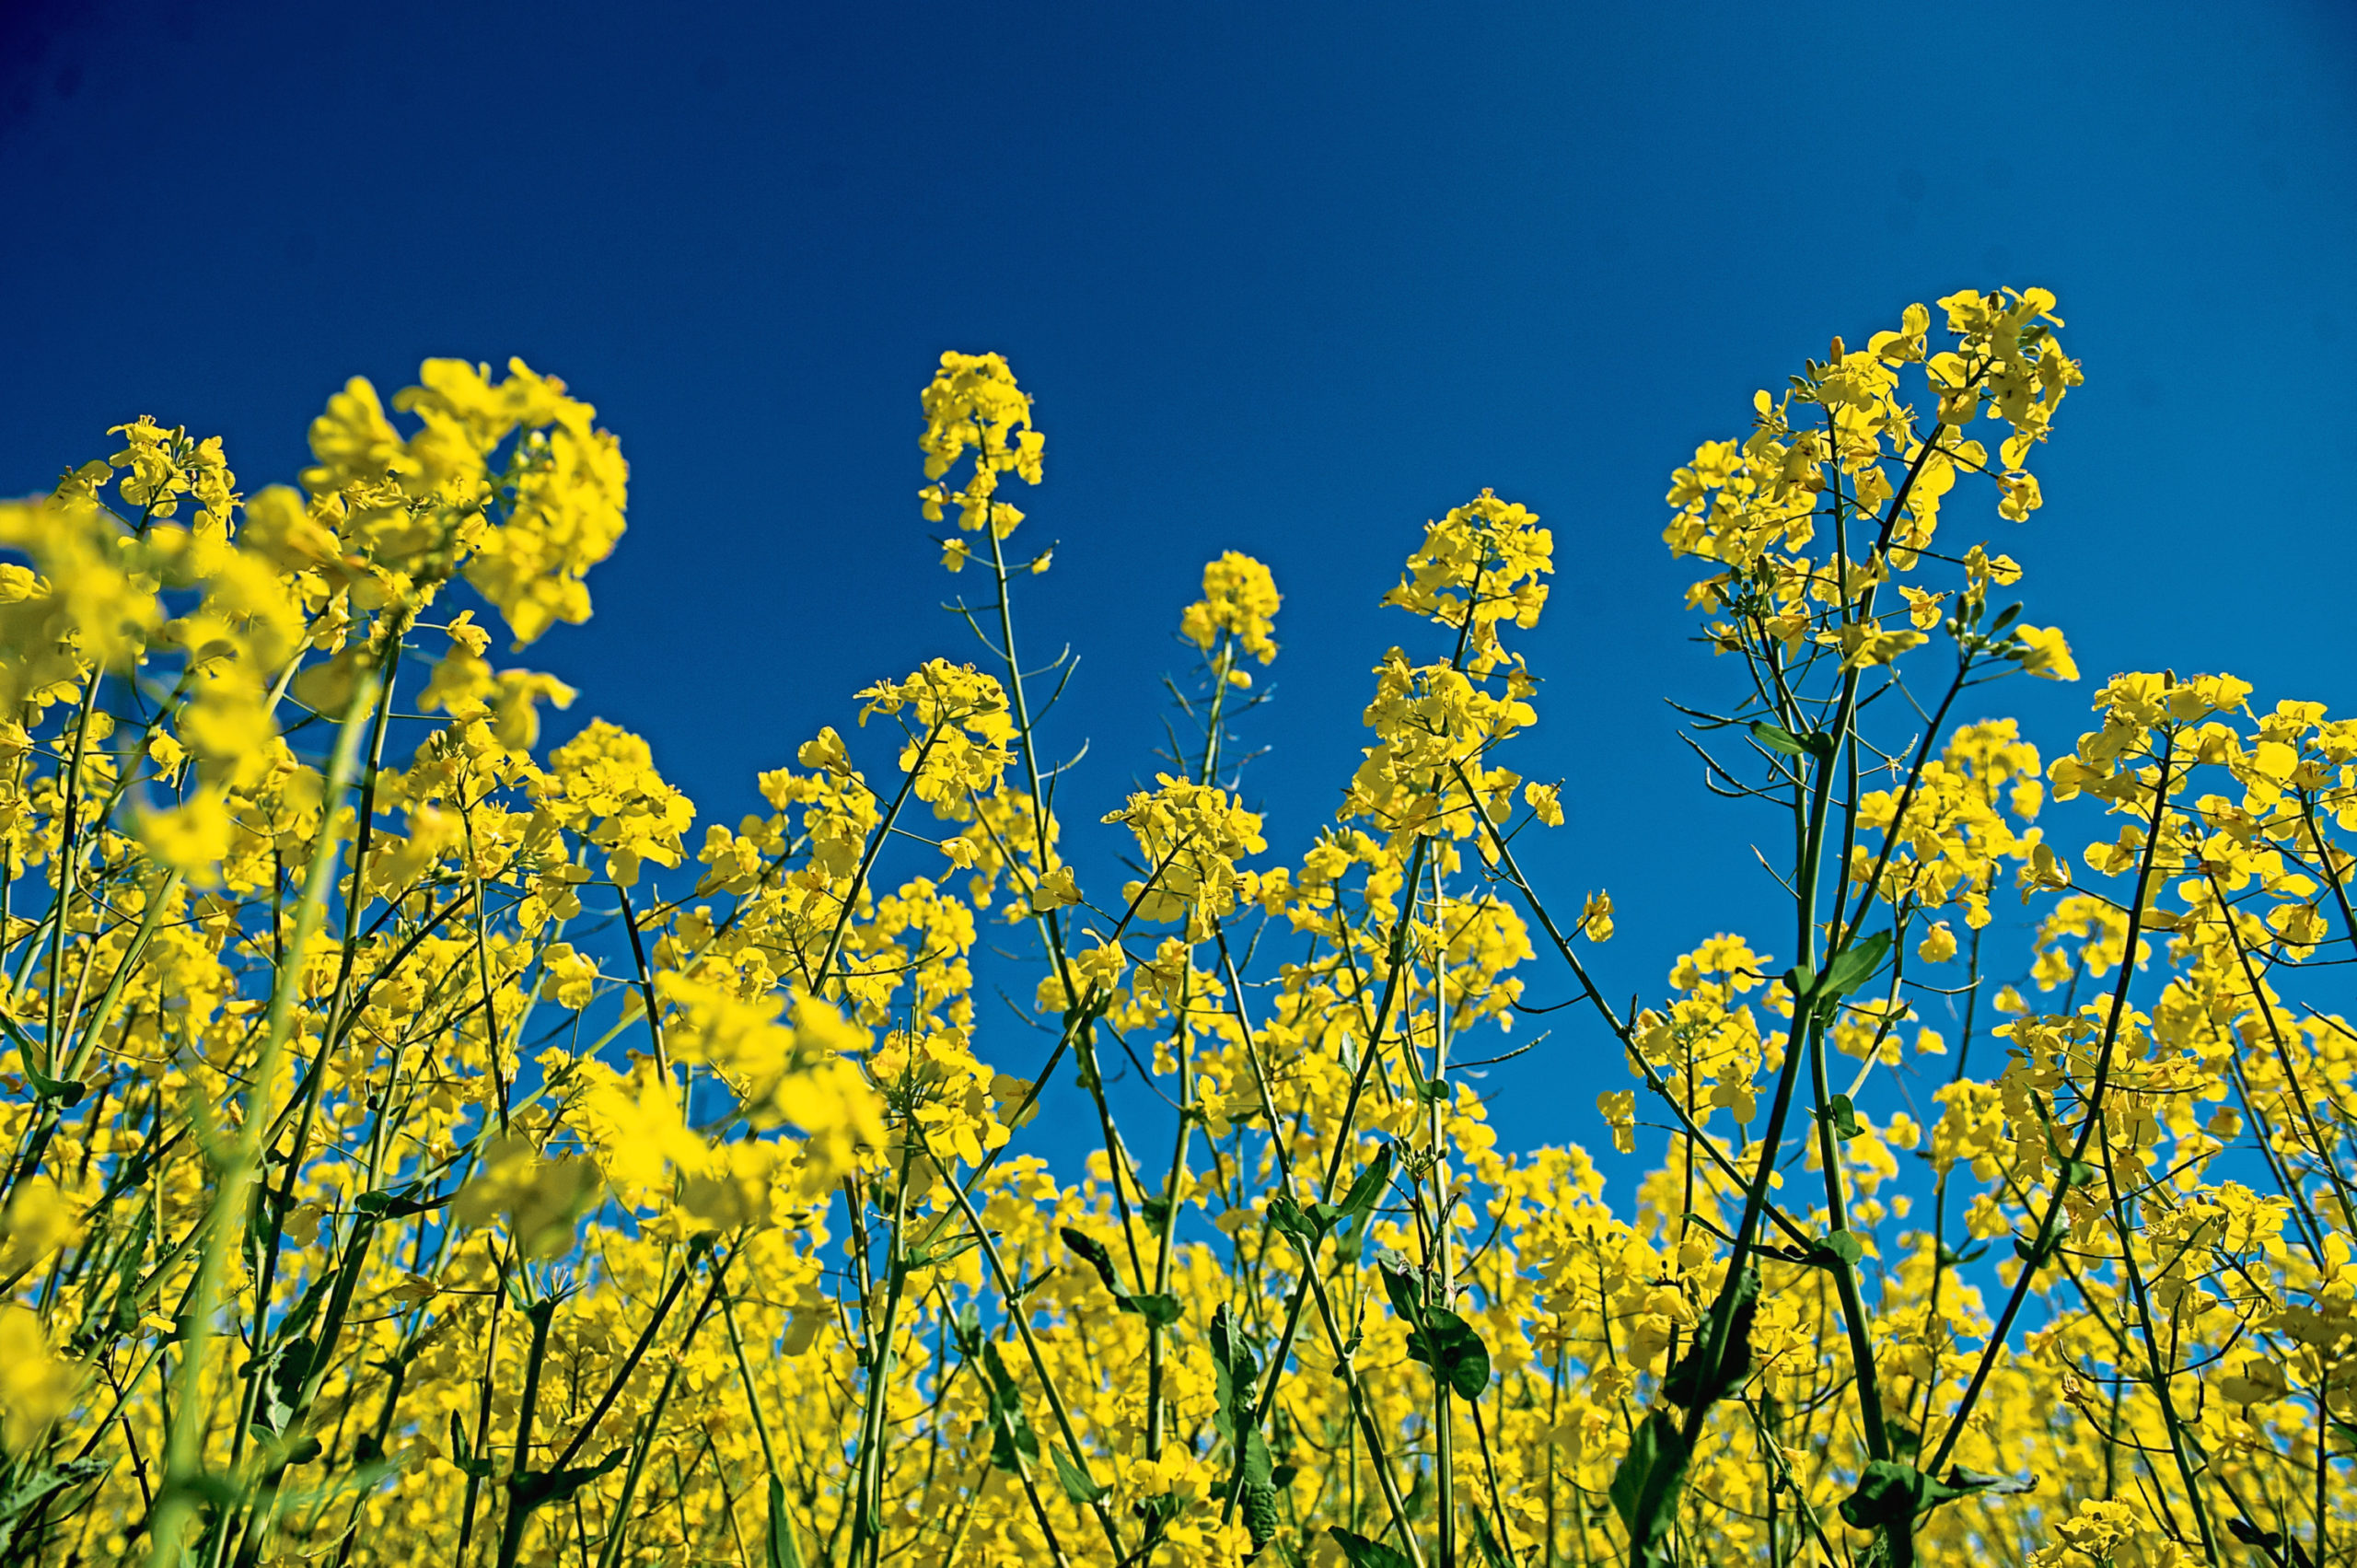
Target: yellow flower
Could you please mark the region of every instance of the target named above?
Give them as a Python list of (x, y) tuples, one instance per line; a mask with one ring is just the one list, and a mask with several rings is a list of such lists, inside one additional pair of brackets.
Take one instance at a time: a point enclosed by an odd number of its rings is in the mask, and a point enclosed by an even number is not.
[(608, 877), (625, 887), (635, 885), (644, 863), (675, 867), (684, 854), (683, 835), (694, 819), (694, 806), (656, 773), (645, 740), (598, 719), (551, 756), (549, 772), (540, 784), (540, 806), (553, 820), (605, 850)]
[(1920, 631), (1927, 631), (1938, 624), (1941, 619), (1941, 606), (1948, 596), (1945, 593), (1927, 592), (1907, 585), (1900, 585), (1900, 593), (1907, 602), (1911, 626)]
[(1597, 1097), (1597, 1109), (1610, 1128), (1615, 1148), (1621, 1154), (1634, 1153), (1635, 1103), (1634, 1090), (1606, 1091)]
[(1030, 893), (1030, 904), (1035, 911), (1042, 912), (1083, 903), (1083, 897), (1076, 886), (1072, 869), (1068, 866), (1058, 866), (1050, 871)]
[(587, 1007), (595, 996), (601, 977), (594, 958), (576, 952), (569, 943), (552, 943), (543, 953), (544, 976), (541, 994), (574, 1011)]
[(840, 1175), (856, 1167), (861, 1150), (880, 1148), (887, 1140), (878, 1098), (847, 1062), (828, 1059), (790, 1074), (779, 1084), (774, 1098), (779, 1114), (805, 1135), (801, 1180), (805, 1192), (824, 1192)]
[[(982, 528), (986, 517), (995, 537), (1004, 538), (1022, 520), (1022, 512), (994, 498), (998, 474), (1012, 471), (1030, 485), (1040, 483), (1044, 436), (1030, 425), (1031, 399), (1021, 392), (1004, 358), (993, 353), (976, 355), (947, 352), (922, 398), (927, 426), (920, 440), (926, 479), (935, 482), (919, 494), (927, 521), (939, 521), (945, 505), (953, 499), (960, 505), (959, 527), (969, 532)], [(954, 493), (940, 482), (969, 449), (977, 454), (968, 485)]]
[(1920, 631), (1886, 629), (1873, 621), (1854, 621), (1817, 634), (1818, 643), (1840, 648), (1844, 671), (1887, 664), (1908, 651), (1923, 644), (1928, 638)]
[(1124, 900), (1135, 906), (1138, 919), (1153, 923), (1184, 919), (1193, 937), (1208, 935), (1211, 921), (1229, 915), (1237, 906), (1238, 880), (1237, 860), (1266, 849), (1260, 815), (1242, 809), (1225, 790), (1161, 772), (1155, 792), (1132, 794), (1124, 808), (1106, 815), (1104, 821), (1126, 823), (1138, 844), (1150, 877), (1124, 885)]
[(1409, 573), (1383, 600), (1465, 633), (1469, 652), (1462, 667), (1477, 674), (1494, 669), (1507, 658), (1496, 631), (1506, 621), (1526, 630), (1536, 626), (1550, 592), (1541, 578), (1553, 572), (1552, 535), (1525, 505), (1501, 500), (1486, 488), (1476, 499), (1427, 524), (1423, 543), (1408, 561)]
[(77, 1205), (66, 1197), (51, 1179), (41, 1178), (21, 1185), (0, 1214), (0, 1278), (17, 1278), (80, 1239), (85, 1226)]
[(2244, 1360), (2242, 1375), (2222, 1374), (2213, 1378), (2213, 1385), (2221, 1397), (2233, 1403), (2245, 1406), (2269, 1402), (2285, 1398), (2292, 1389), (2282, 1366), (2271, 1360), (2254, 1357)]
[(36, 1315), (25, 1306), (0, 1303), (0, 1440), (13, 1455), (29, 1455), (51, 1426), (70, 1411), (79, 1391), (80, 1378), (72, 1365), (54, 1353)]
[(233, 825), (225, 799), (218, 789), (203, 788), (179, 807), (148, 812), (141, 819), (141, 834), (150, 854), (162, 865), (187, 874), (193, 887), (210, 887), (217, 881), (216, 865), (229, 853)]
[(2026, 625), (2019, 628), (2018, 635), (2026, 651), (2020, 660), (2022, 668), (2029, 673), (2042, 679), (2073, 681), (2079, 679), (2079, 673), (2061, 632), (2056, 628), (2042, 629)]
[(1181, 633), (1208, 653), (1222, 632), (1234, 635), (1245, 651), (1265, 665), (1272, 662), (1279, 649), (1270, 633), (1282, 601), (1269, 569), (1254, 558), (1231, 550), (1204, 566), (1202, 576), (1202, 598), (1187, 607), (1181, 617)]
[(601, 1186), (597, 1167), (587, 1159), (575, 1157), (545, 1158), (528, 1138), (505, 1134), (489, 1141), (480, 1155), (475, 1173), (462, 1187), (452, 1202), (452, 1219), (462, 1227), (478, 1228), (504, 1217), (516, 1242), (534, 1258), (554, 1258), (572, 1249), (578, 1221), (594, 1203)]

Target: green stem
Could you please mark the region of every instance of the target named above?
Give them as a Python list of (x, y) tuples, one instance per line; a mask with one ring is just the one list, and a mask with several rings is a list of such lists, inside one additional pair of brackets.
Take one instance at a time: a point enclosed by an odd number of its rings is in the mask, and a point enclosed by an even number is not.
[(219, 1168), (207, 1214), (194, 1286), (182, 1320), (185, 1338), (166, 1452), (163, 1483), (151, 1525), (148, 1568), (171, 1568), (181, 1560), (181, 1535), (196, 1507), (203, 1472), (203, 1376), (226, 1267), (242, 1227), (250, 1187), (260, 1174), (261, 1131), (267, 1120), (272, 1086), (293, 1028), (306, 951), (319, 924), (336, 870), (339, 806), (356, 769), (365, 720), (375, 705), (382, 676), (371, 666), (358, 678), (337, 738), (321, 796), (319, 829), (290, 939), (273, 987), (263, 1049), (253, 1071), (237, 1140)]
[[(866, 1357), (867, 1388), (857, 1446), (852, 1559), (875, 1568), (882, 1550), (884, 1446), (896, 1335), (907, 1273), (905, 1241), (909, 1167), (915, 1155), (912, 1145), (904, 1150), (886, 1244), (885, 1301), (879, 1328), (870, 1333)], [(855, 1211), (850, 1220), (854, 1225), (864, 1224)]]
[(497, 1552), (497, 1568), (515, 1568), (533, 1508), (523, 1489), (529, 1473), (529, 1452), (552, 1319), (557, 1304), (552, 1297), (534, 1302), (525, 1309), (532, 1330), (518, 1416), (514, 1461), (508, 1479), (508, 1496)]
[[(1003, 1299), (1008, 1303), (1007, 1314), (1042, 1385), (1042, 1392), (1056, 1421), (1058, 1432), (1082, 1481), (1094, 1491), (1097, 1484), (1065, 1403), (1034, 1336), (1028, 1312), (1022, 1308), (1002, 1256), (970, 1197), (957, 1183), (952, 1170), (935, 1152), (925, 1146), (924, 1151), (965, 1217)], [(1127, 1560), (1120, 1534), (1101, 1495), (1090, 1504), (1117, 1563)]]

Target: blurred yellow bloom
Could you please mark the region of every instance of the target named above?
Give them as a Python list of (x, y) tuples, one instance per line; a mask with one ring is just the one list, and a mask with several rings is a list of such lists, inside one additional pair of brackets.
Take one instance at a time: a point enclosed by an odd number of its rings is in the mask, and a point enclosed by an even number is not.
[(229, 851), (233, 827), (224, 797), (216, 788), (202, 789), (180, 806), (145, 813), (140, 819), (141, 834), (148, 851), (159, 864), (188, 875), (195, 887), (210, 887), (217, 881), (215, 867)]
[(0, 1441), (12, 1455), (29, 1455), (49, 1428), (71, 1410), (82, 1381), (73, 1366), (54, 1353), (36, 1314), (24, 1306), (0, 1303)]
[(1272, 662), (1279, 648), (1271, 634), (1282, 600), (1268, 567), (1246, 554), (1231, 551), (1205, 565), (1202, 577), (1203, 597), (1181, 612), (1181, 633), (1208, 653), (1222, 632), (1233, 634), (1245, 651), (1265, 665)]

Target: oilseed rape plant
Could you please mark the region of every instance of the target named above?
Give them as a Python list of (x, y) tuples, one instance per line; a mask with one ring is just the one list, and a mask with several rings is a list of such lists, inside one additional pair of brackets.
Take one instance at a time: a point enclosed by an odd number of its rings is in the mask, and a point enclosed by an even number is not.
[[(702, 823), (645, 739), (599, 721), (543, 747), (540, 721), (575, 693), (505, 658), (590, 610), (588, 576), (622, 537), (628, 473), (616, 438), (553, 377), (435, 360), (388, 408), (358, 379), (328, 401), (299, 484), (241, 492), (219, 442), (142, 417), (43, 496), (0, 505), (0, 1563), (319, 1564), (1496, 1568), (1983, 1562), (2071, 1568), (2357, 1562), (2356, 1031), (2328, 1005), (2356, 947), (2357, 723), (2216, 673), (2122, 672), (2095, 685), (2088, 732), (2050, 758), (1989, 704), (1998, 680), (2079, 679), (2066, 637), (2011, 602), (2022, 571), (1990, 541), (2041, 507), (2034, 464), (2080, 374), (2045, 291), (1960, 292), (1810, 362), (1671, 477), (1668, 528), (1718, 690), (1678, 694), (1713, 789), (1760, 813), (1791, 924), (1702, 941), (1661, 980), (1610, 975), (1608, 893), (1542, 890), (1525, 871), (1532, 835), (1574, 831), (1522, 638), (1547, 613), (1558, 540), (1527, 506), (1484, 491), (1425, 527), (1387, 598), (1399, 644), (1374, 660), (1364, 755), (1329, 821), (1290, 860), (1239, 789), (1283, 604), (1267, 567), (1229, 552), (1172, 621), (1188, 655), (1167, 754), (1125, 797), (1096, 795), (1047, 724), (1065, 668), (1021, 662), (1016, 601), (1040, 572), (1007, 493), (1042, 482), (1045, 437), (1004, 359), (950, 353), (923, 394), (923, 490), (976, 653), (877, 680), (756, 784), (767, 812)], [(1562, 1119), (1647, 1171), (1616, 1193), (1580, 1144), (1503, 1150), (1484, 1108), (1530, 1012), (1561, 1009), (1555, 1040), (1620, 1083)], [(1046, 1091), (1086, 1109), (1086, 1158), (1063, 1169), (1037, 1119)]]

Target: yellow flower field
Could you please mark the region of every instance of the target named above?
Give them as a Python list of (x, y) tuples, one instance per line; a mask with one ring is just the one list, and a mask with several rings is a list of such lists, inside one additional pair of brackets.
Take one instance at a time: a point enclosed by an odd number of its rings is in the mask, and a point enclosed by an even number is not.
[[(1716, 791), (1754, 800), (1791, 924), (1708, 940), (1632, 1003), (1597, 970), (1611, 897), (1524, 877), (1525, 837), (1599, 829), (1565, 813), (1544, 681), (1515, 646), (1546, 611), (1558, 543), (1527, 506), (1483, 491), (1412, 537), (1367, 701), (1365, 757), (1297, 862), (1234, 788), (1281, 625), (1281, 584), (1239, 552), (1207, 563), (1201, 601), (1150, 610), (1192, 647), (1177, 759), (1118, 761), (1152, 786), (1083, 808), (1039, 732), (1057, 679), (1024, 662), (1016, 600), (1038, 570), (1008, 494), (1041, 482), (1046, 442), (1005, 360), (949, 353), (923, 395), (921, 518), (937, 525), (975, 650), (873, 684), (757, 784), (768, 814), (701, 823), (648, 739), (600, 722), (541, 746), (568, 687), (503, 661), (591, 608), (589, 576), (622, 540), (628, 475), (618, 439), (554, 377), (436, 359), (389, 406), (355, 379), (315, 420), (300, 484), (240, 492), (220, 442), (143, 418), (43, 496), (0, 506), (0, 827), (7, 986), (0, 993), (0, 1564), (1226, 1565), (2336, 1563), (2357, 1561), (2356, 1030), (2335, 1010), (2357, 950), (2357, 723), (2221, 674), (2128, 672), (2100, 682), (2076, 749), (2049, 758), (1990, 708), (1999, 679), (2079, 679), (2063, 631), (2022, 618), (2020, 568), (1985, 541), (2040, 508), (2033, 466), (2079, 373), (2046, 291), (1960, 292), (1805, 366), (1671, 477), (1666, 544), (1696, 568), (1687, 602), (1721, 659), (1713, 692), (1678, 692)], [(1501, 1149), (1469, 1073), (1515, 1050), (1527, 991), (1576, 1001), (1553, 1027), (1631, 1076), (1560, 1121), (1645, 1158), (1651, 1174), (1612, 1194), (1583, 1148)], [(1089, 1107), (1085, 1164), (1045, 1158), (1038, 1097), (1052, 1080)], [(2037, 921), (2034, 951), (1989, 929), (2006, 903)]]

